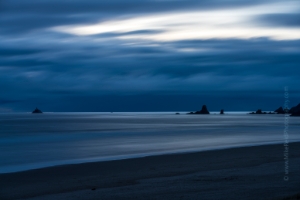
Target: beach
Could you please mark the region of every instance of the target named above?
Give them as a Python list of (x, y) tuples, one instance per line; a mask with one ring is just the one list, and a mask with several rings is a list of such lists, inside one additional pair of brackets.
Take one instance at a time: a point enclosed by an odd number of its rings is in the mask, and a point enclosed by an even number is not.
[(285, 176), (284, 149), (283, 144), (246, 147), (188, 153), (162, 155), (111, 161), (66, 165), (31, 170), (21, 172), (0, 174), (0, 199), (97, 199), (283, 199), (295, 195), (300, 192), (300, 143), (289, 143), (288, 181), (283, 180)]

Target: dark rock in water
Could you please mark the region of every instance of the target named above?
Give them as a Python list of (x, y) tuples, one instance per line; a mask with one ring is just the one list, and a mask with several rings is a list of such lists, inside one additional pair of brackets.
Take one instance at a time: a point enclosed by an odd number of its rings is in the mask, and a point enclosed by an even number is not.
[(280, 107), (273, 112), (276, 112), (278, 114), (285, 114), (285, 110), (281, 107)]
[(291, 116), (300, 116), (300, 104), (299, 104), (296, 106), (291, 108), (289, 111), (291, 114)]
[(210, 114), (208, 110), (206, 105), (203, 105), (201, 110), (200, 111), (196, 111), (195, 114)]
[(201, 110), (199, 111), (187, 113), (190, 114), (210, 114), (206, 106), (207, 105), (203, 105)]
[(210, 114), (208, 110), (206, 105), (203, 105), (202, 108), (203, 109), (199, 112), (202, 114)]
[(181, 114), (177, 112), (178, 113), (174, 113), (177, 115)]
[(220, 114), (224, 114), (224, 110), (222, 109), (221, 108)]
[(255, 114), (263, 114), (261, 109), (258, 109)]
[(292, 114), (292, 116), (299, 116), (295, 114), (300, 113), (300, 103), (296, 106), (292, 107), (289, 111), (290, 114)]
[(42, 113), (42, 111), (37, 108), (32, 112), (33, 114)]
[(255, 112), (248, 113), (251, 114), (276, 114), (273, 112), (264, 112), (260, 109), (259, 109)]

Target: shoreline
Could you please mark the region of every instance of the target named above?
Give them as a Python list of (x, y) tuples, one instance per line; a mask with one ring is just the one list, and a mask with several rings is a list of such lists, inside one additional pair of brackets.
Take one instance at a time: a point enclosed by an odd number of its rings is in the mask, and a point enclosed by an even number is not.
[(110, 161), (75, 164), (57, 166), (12, 173), (0, 174), (0, 199), (17, 199), (21, 198), (34, 199), (114, 199), (199, 199), (213, 199), (224, 197), (224, 199), (272, 199), (279, 199), (300, 193), (300, 142), (289, 143), (290, 151), (289, 159), (290, 163), (289, 181), (284, 181), (284, 161), (283, 153), (284, 149), (282, 144), (276, 144), (205, 151), (189, 153), (178, 153)]
[[(28, 164), (29, 167), (15, 167), (15, 170), (9, 170), (11, 171), (6, 170), (5, 172), (0, 172), (0, 176), (2, 174), (8, 174), (22, 172), (47, 168), (57, 167), (62, 166), (75, 165), (86, 164), (104, 162), (115, 161), (133, 159), (145, 158), (149, 157), (158, 156), (164, 156), (180, 154), (184, 154), (197, 153), (211, 151), (219, 151), (223, 150), (240, 148), (253, 147), (269, 145), (278, 145), (283, 143), (281, 142), (261, 142), (263, 143), (257, 142), (259, 143), (252, 143), (240, 145), (235, 145), (225, 146), (213, 148), (206, 148), (191, 150), (172, 152), (150, 153), (139, 154), (131, 155), (122, 155), (109, 157), (99, 158), (91, 158), (75, 160), (69, 160), (53, 162), (50, 164), (43, 164), (45, 163), (37, 164)], [(300, 141), (290, 141), (289, 144), (296, 143), (300, 143)], [(24, 168), (22, 169), (20, 171), (20, 168)]]

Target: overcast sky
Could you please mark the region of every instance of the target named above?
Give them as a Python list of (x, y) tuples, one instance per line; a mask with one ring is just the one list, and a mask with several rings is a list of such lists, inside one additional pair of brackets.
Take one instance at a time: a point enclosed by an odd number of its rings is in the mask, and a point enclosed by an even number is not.
[(300, 0), (294, 0), (164, 0), (9, 0), (0, 0), (0, 112), (23, 111), (32, 111), (36, 106), (45, 111), (192, 111), (199, 110), (203, 104), (207, 104), (209, 110), (252, 110), (260, 108), (264, 110), (273, 110), (284, 104), (284, 87), (289, 86), (291, 106), (300, 103)]

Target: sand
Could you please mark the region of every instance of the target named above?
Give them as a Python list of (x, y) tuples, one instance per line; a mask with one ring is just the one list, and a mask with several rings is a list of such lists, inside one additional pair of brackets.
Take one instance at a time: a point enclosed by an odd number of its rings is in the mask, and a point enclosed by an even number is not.
[(132, 159), (60, 166), (7, 174), (0, 174), (0, 199), (59, 199), (140, 199), (262, 199), (283, 199), (292, 196), (296, 199), (296, 195), (300, 192), (300, 143), (291, 143), (289, 147), (289, 181), (284, 181), (285, 170), (284, 163), (284, 150), (283, 145), (270, 145), (238, 148), (192, 153), (166, 155)]

